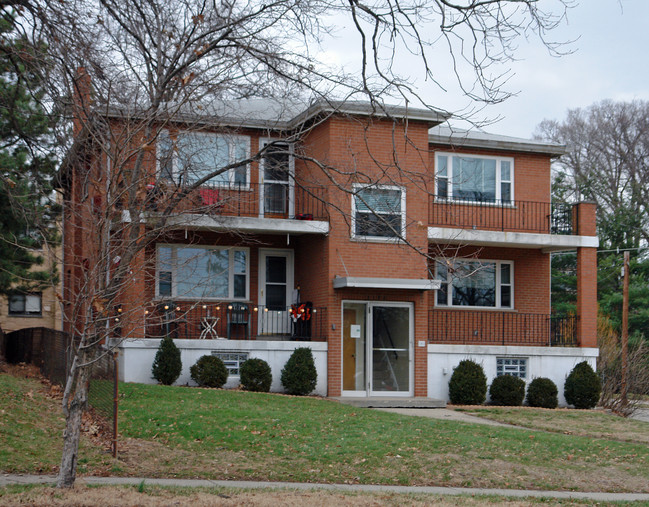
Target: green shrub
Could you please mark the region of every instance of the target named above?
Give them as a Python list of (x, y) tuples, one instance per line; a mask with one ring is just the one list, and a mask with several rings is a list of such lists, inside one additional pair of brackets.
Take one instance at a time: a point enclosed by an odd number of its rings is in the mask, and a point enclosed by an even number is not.
[(182, 370), (181, 353), (171, 337), (167, 336), (161, 340), (158, 350), (157, 350), (152, 367), (152, 377), (164, 385), (172, 385), (178, 378)]
[(555, 409), (558, 405), (558, 390), (556, 384), (548, 378), (535, 378), (529, 384), (527, 392), (527, 404), (532, 407), (537, 407)]
[(491, 403), (495, 405), (506, 406), (521, 406), (525, 396), (525, 381), (518, 377), (510, 375), (501, 375), (494, 379), (489, 389)]
[(240, 381), (242, 386), (245, 390), (259, 392), (269, 392), (272, 382), (272, 375), (270, 366), (266, 361), (256, 358), (252, 358), (245, 361), (240, 368)]
[(190, 376), (199, 386), (206, 387), (221, 388), (227, 380), (228, 375), (228, 371), (222, 360), (216, 356), (208, 355), (203, 355), (190, 369)]
[(309, 348), (297, 348), (292, 354), (282, 370), (281, 375), (281, 383), (289, 394), (298, 395), (306, 395), (312, 392), (315, 388), (317, 380), (317, 374), (311, 349)]
[(475, 405), (484, 403), (486, 398), (487, 386), (487, 380), (482, 367), (473, 361), (469, 360), (462, 360), (454, 370), (449, 383), (449, 396), (452, 404), (458, 404)]
[(565, 381), (564, 395), (567, 403), (578, 409), (589, 409), (595, 407), (598, 403), (601, 391), (601, 384), (599, 376), (595, 373), (590, 365), (585, 360), (575, 366)]

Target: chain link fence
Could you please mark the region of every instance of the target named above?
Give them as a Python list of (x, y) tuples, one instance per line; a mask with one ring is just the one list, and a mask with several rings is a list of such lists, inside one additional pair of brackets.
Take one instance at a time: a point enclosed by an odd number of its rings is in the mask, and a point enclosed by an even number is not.
[[(39, 327), (18, 330), (4, 335), (0, 348), (4, 353), (5, 359), (9, 364), (28, 363), (36, 365), (52, 384), (57, 384), (64, 388), (69, 368), (74, 355), (75, 345), (71, 336), (65, 332)], [(88, 396), (89, 406), (99, 417), (98, 431), (102, 433), (103, 440), (110, 439), (113, 457), (117, 457), (118, 385), (118, 363), (112, 352), (106, 350), (92, 366)]]

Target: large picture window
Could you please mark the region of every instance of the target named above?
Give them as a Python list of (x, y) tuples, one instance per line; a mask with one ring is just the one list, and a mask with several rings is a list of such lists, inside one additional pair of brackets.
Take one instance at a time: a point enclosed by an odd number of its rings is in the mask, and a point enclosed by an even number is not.
[(249, 253), (247, 249), (222, 247), (210, 247), (175, 245), (159, 245), (157, 249), (157, 273), (156, 296), (161, 297), (170, 297), (182, 299), (243, 299), (248, 299), (249, 281)]
[(436, 262), (436, 276), (441, 282), (441, 287), (436, 294), (436, 306), (494, 308), (513, 308), (513, 261), (465, 260), (457, 260), (450, 262), (441, 260)]
[(436, 157), (436, 172), (437, 190), (436, 194), (438, 198), (482, 202), (500, 202), (507, 203), (513, 201), (513, 159), (509, 158), (485, 157), (439, 153)]
[[(247, 136), (201, 132), (190, 132), (182, 131), (172, 138), (167, 131), (162, 131), (158, 141), (158, 156), (160, 177), (171, 180), (179, 184), (191, 184), (205, 177), (219, 169), (248, 158), (250, 151), (250, 138)], [(249, 185), (249, 167), (246, 163), (236, 167), (223, 172), (210, 179), (208, 183), (228, 185)]]
[(353, 232), (354, 237), (387, 238), (393, 238), (405, 235), (405, 191), (398, 187), (379, 186), (363, 188), (358, 186), (352, 200)]

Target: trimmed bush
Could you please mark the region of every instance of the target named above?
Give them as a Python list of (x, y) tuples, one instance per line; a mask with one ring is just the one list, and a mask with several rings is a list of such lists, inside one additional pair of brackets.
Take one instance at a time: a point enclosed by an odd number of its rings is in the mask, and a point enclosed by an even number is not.
[(575, 366), (565, 381), (564, 395), (567, 403), (578, 409), (587, 409), (594, 408), (598, 403), (601, 391), (601, 385), (600, 378), (585, 360)]
[(487, 386), (487, 380), (483, 370), (482, 366), (471, 360), (463, 360), (455, 368), (449, 382), (449, 396), (452, 404), (456, 404), (475, 405), (484, 403), (486, 398)]
[(245, 390), (259, 392), (269, 392), (272, 382), (272, 375), (270, 366), (266, 361), (256, 358), (252, 358), (244, 361), (240, 368), (240, 381), (242, 386)]
[(315, 388), (317, 380), (317, 371), (315, 367), (313, 356), (310, 348), (297, 348), (290, 357), (281, 372), (281, 383), (289, 394), (296, 395), (306, 395), (312, 392)]
[(216, 356), (208, 355), (203, 355), (190, 369), (190, 376), (199, 386), (204, 387), (221, 388), (227, 380), (228, 375), (228, 371), (222, 360)]
[(548, 378), (534, 378), (528, 386), (527, 395), (527, 404), (532, 407), (537, 407), (553, 409), (558, 406), (558, 390), (556, 384)]
[(525, 396), (525, 381), (518, 377), (510, 375), (501, 375), (494, 379), (489, 389), (491, 404), (503, 406), (521, 406)]
[(152, 368), (152, 377), (164, 385), (172, 385), (178, 378), (182, 370), (181, 353), (171, 337), (167, 336), (161, 340), (161, 341), (155, 356)]

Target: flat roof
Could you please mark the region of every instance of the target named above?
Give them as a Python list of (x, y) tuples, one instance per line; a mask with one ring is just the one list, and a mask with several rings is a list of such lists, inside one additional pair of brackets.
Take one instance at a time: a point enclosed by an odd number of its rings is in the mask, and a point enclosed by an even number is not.
[(566, 146), (564, 145), (542, 141), (521, 138), (488, 133), (478, 129), (467, 130), (454, 128), (446, 124), (432, 127), (429, 131), (429, 143), (436, 144), (449, 145), (455, 147), (480, 148), (486, 149), (508, 151), (513, 151), (544, 154), (556, 157), (560, 156), (566, 153)]

